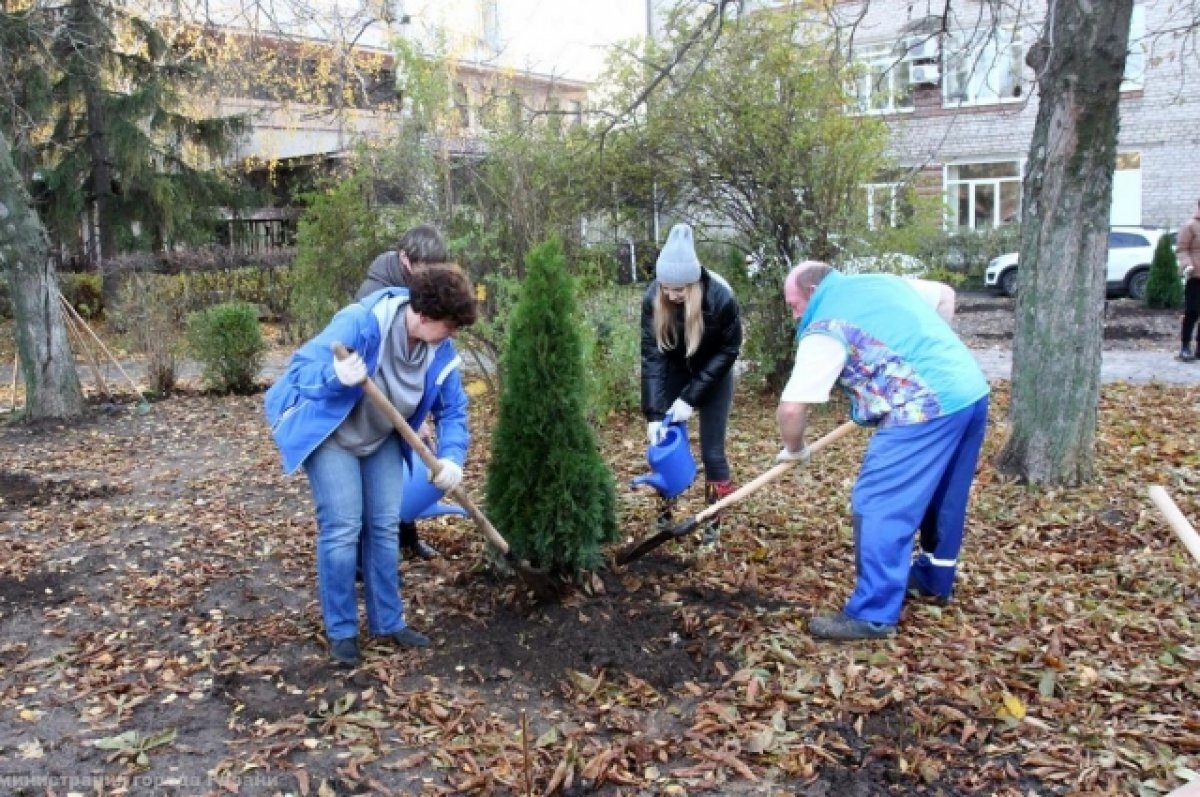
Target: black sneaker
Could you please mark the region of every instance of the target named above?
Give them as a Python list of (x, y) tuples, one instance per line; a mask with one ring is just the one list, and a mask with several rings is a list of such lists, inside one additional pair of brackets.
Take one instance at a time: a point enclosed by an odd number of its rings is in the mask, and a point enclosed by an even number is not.
[(425, 648), (429, 647), (431, 643), (428, 637), (407, 626), (399, 630), (385, 636), (401, 647), (420, 648)]
[(812, 637), (842, 641), (885, 638), (891, 636), (895, 630), (895, 625), (876, 623), (849, 617), (843, 613), (835, 615), (818, 616), (811, 619), (809, 628)]
[(357, 637), (352, 637), (343, 639), (330, 640), (330, 658), (339, 666), (350, 668), (357, 667), (361, 661)]
[(655, 521), (655, 530), (658, 532), (670, 531), (674, 526), (673, 519), (673, 515), (678, 499), (676, 498), (668, 499), (660, 497), (658, 512)]
[(1192, 347), (1184, 345), (1181, 349), (1178, 356), (1178, 360), (1185, 362), (1193, 362), (1195, 358)]
[(426, 561), (433, 559), (440, 556), (440, 552), (430, 545), (421, 540), (418, 540), (414, 545), (404, 547), (404, 558), (409, 559), (417, 558)]

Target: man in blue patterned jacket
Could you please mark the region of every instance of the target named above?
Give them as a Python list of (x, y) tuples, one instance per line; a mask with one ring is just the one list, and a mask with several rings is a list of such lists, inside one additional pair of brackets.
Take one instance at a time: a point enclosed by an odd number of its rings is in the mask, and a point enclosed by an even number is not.
[[(812, 618), (809, 629), (815, 637), (841, 640), (883, 637), (894, 633), (907, 591), (948, 601), (952, 593), (970, 489), (986, 428), (989, 386), (972, 354), (928, 301), (901, 277), (880, 274), (845, 276), (823, 263), (808, 261), (793, 269), (784, 282), (785, 299), (797, 321), (798, 347), (792, 376), (783, 393), (776, 413), (784, 446), (777, 459), (808, 461), (804, 438), (810, 404), (827, 402), (835, 383), (846, 393), (855, 422), (876, 428), (851, 495), (858, 581), (842, 613)], [(913, 541), (920, 532), (920, 554), (913, 562)]]

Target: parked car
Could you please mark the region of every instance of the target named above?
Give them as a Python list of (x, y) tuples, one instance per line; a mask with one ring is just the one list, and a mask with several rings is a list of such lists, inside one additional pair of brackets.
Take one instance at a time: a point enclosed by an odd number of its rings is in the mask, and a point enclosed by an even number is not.
[[(1144, 227), (1118, 226), (1109, 231), (1106, 286), (1110, 295), (1125, 295), (1140, 301), (1145, 298), (1150, 266), (1156, 246), (1161, 236), (1171, 234), (1165, 230)], [(989, 262), (985, 275), (985, 285), (1011, 297), (1017, 294), (1017, 276), (1018, 254), (1014, 252), (1001, 255)]]

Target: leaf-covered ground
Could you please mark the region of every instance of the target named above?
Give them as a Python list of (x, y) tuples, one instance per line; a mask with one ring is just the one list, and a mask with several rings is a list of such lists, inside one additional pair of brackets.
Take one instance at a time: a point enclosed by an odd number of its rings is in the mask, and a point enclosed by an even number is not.
[[(0, 429), (0, 794), (547, 794), (1005, 795), (1158, 794), (1200, 769), (1200, 571), (1145, 499), (1147, 485), (1165, 483), (1187, 516), (1200, 517), (1197, 404), (1186, 389), (1108, 386), (1103, 393), (1098, 481), (1078, 491), (1032, 491), (1000, 478), (987, 460), (1001, 442), (1007, 395), (998, 384), (985, 455), (973, 500), (956, 601), (946, 607), (910, 601), (896, 638), (845, 645), (813, 641), (804, 630), (811, 612), (841, 607), (854, 579), (847, 499), (867, 435), (860, 431), (818, 457), (811, 467), (730, 513), (720, 550), (702, 556), (691, 543), (665, 548), (623, 569), (598, 572), (560, 605), (539, 606), (480, 567), (483, 538), (464, 520), (425, 524), (422, 533), (448, 556), (403, 567), (411, 623), (435, 639), (429, 652), (402, 652), (374, 642), (352, 674), (328, 667), (315, 597), (311, 506), (304, 477), (283, 478), (255, 398), (180, 397), (156, 404), (148, 416), (110, 408), (73, 425)], [(736, 402), (729, 454), (743, 481), (769, 466), (777, 447), (772, 398), (742, 393)], [(643, 425), (633, 417), (612, 422), (604, 436), (605, 454), (623, 484), (643, 467)], [(648, 495), (621, 489), (621, 528), (633, 538), (649, 532), (654, 504)], [(492, 412), (487, 397), (477, 403), (468, 485), (482, 485)], [(844, 416), (832, 411), (817, 419), (818, 431), (831, 430)], [(685, 511), (702, 509), (698, 484), (686, 496)]]

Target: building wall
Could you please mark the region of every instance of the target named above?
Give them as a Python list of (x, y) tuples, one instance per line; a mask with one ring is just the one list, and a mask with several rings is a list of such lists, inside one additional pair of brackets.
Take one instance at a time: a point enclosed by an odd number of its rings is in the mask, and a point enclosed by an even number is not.
[[(1170, 0), (1150, 0), (1144, 3), (1145, 71), (1141, 86), (1122, 91), (1119, 151), (1127, 164), (1135, 154), (1140, 156), (1140, 224), (1174, 227), (1190, 214), (1200, 194), (1200, 103), (1194, 99), (1200, 92), (1194, 78), (1200, 66), (1178, 36), (1157, 33), (1175, 25)], [(962, 108), (947, 107), (942, 101), (942, 87), (947, 77), (945, 63), (939, 61), (941, 83), (914, 87), (913, 111), (883, 114), (892, 130), (891, 154), (904, 166), (936, 169), (957, 161), (1025, 160), (1037, 115), (1037, 96), (1032, 70), (1025, 66), (1022, 77), (1031, 91), (1020, 99)], [(853, 29), (855, 45), (862, 46), (888, 43), (901, 39), (905, 25), (917, 25), (924, 16), (942, 13), (943, 3), (914, 3), (909, 0), (871, 0), (869, 7), (853, 3), (839, 4), (834, 11), (844, 26), (860, 19)], [(1045, 7), (1039, 3), (1024, 8), (1024, 17), (1017, 19), (1012, 6), (1005, 21), (1018, 24), (1026, 48), (1035, 40)], [(991, 26), (989, 6), (970, 3), (960, 6), (960, 16), (984, 27)], [(1115, 192), (1136, 191), (1137, 175), (1117, 173)], [(1137, 206), (1137, 197), (1122, 196), (1127, 208)]]

